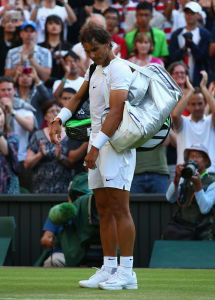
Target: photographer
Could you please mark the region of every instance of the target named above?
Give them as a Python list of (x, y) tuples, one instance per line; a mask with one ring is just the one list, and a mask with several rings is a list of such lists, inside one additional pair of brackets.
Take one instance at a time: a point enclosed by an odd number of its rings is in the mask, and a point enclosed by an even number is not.
[(207, 149), (201, 144), (193, 144), (192, 146), (184, 150), (184, 159), (185, 163), (184, 165), (180, 164), (176, 166), (176, 175), (174, 181), (170, 185), (166, 194), (167, 200), (172, 203), (177, 202), (178, 206), (171, 222), (167, 226), (164, 233), (164, 239), (169, 240), (213, 240), (213, 230), (212, 230), (214, 219), (212, 207), (215, 203), (215, 177), (211, 176), (206, 170), (211, 164)]

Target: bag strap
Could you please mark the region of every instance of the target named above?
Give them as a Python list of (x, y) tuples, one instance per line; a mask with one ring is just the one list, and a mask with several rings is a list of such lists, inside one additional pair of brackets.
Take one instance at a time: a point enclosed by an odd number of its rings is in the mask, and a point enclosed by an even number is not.
[(89, 99), (89, 90), (90, 80), (97, 66), (94, 62), (93, 64), (90, 65), (89, 71), (89, 75), (88, 88), (84, 94), (76, 110), (77, 111), (82, 107), (83, 103)]

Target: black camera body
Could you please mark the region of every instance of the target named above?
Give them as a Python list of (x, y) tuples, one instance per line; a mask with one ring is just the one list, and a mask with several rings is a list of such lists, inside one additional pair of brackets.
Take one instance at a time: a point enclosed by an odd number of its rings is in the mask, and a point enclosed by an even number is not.
[(187, 40), (192, 40), (193, 35), (192, 32), (188, 32), (190, 31), (186, 32), (183, 34), (183, 37)]
[(196, 175), (198, 170), (198, 163), (192, 160), (190, 160), (182, 166), (184, 166), (184, 168), (181, 173), (181, 177), (183, 177), (185, 179), (190, 179), (191, 177)]

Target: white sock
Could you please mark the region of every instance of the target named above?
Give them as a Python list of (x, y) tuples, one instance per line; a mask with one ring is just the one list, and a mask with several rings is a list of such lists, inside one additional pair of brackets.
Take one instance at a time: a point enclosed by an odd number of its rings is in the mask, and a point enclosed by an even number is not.
[(112, 274), (112, 273), (116, 271), (117, 267), (117, 257), (114, 257), (104, 256), (104, 267), (106, 272), (107, 270), (107, 272)]
[(133, 256), (120, 256), (120, 267), (126, 272), (132, 272), (133, 264)]

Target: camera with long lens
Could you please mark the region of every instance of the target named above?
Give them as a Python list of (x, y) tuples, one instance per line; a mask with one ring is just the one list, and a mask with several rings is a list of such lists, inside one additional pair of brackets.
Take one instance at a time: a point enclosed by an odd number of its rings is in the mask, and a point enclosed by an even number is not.
[(188, 162), (184, 164), (184, 168), (181, 173), (181, 177), (183, 177), (185, 179), (190, 179), (191, 177), (196, 175), (198, 170), (198, 163), (192, 160), (189, 160)]

